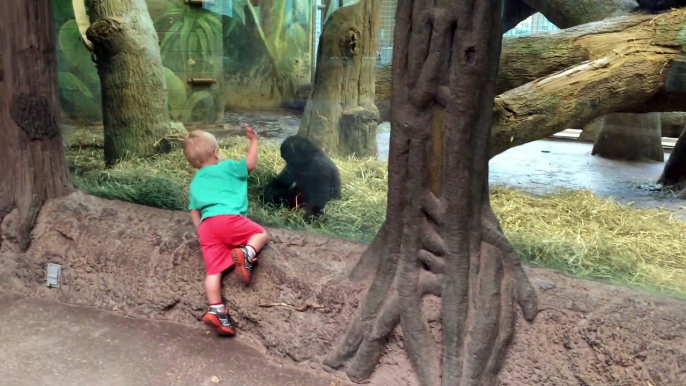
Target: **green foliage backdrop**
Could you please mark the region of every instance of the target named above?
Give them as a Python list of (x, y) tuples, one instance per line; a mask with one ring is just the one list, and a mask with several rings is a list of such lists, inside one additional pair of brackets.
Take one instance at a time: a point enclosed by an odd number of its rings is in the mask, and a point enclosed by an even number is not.
[[(160, 39), (160, 47), (167, 83), (170, 118), (185, 122), (215, 120), (224, 107), (224, 91), (239, 95), (251, 88), (266, 88), (272, 98), (290, 99), (300, 84), (309, 82), (310, 68), (312, 0), (261, 0), (250, 2), (245, 0), (217, 1), (205, 9), (188, 6), (181, 1), (161, 0), (147, 0), (149, 11)], [(73, 12), (71, 0), (53, 0), (53, 6), (57, 31), (59, 96), (62, 109), (69, 118), (92, 122), (101, 120), (100, 85), (97, 69), (88, 50), (81, 40)], [(219, 81), (216, 85), (208, 87), (190, 87), (185, 80), (191, 77), (213, 77)], [(227, 77), (240, 80), (246, 87), (235, 87), (231, 90), (223, 90), (223, 80)]]

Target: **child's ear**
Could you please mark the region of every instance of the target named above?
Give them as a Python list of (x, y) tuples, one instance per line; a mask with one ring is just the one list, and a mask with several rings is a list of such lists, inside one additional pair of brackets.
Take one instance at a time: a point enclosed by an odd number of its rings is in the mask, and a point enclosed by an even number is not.
[(214, 153), (214, 155), (218, 160), (219, 156), (219, 148), (215, 148)]

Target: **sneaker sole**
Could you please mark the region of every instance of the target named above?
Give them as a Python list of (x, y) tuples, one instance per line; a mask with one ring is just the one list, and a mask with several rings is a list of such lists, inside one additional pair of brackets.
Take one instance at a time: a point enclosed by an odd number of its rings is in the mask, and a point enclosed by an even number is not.
[(205, 315), (202, 320), (206, 325), (214, 330), (218, 334), (224, 336), (234, 336), (236, 331), (225, 328), (221, 324), (221, 323), (217, 317), (213, 315)]
[(240, 278), (246, 285), (250, 283), (251, 278), (251, 274), (245, 267), (244, 256), (243, 256), (234, 250), (231, 252), (231, 256), (234, 262), (236, 267), (235, 269)]

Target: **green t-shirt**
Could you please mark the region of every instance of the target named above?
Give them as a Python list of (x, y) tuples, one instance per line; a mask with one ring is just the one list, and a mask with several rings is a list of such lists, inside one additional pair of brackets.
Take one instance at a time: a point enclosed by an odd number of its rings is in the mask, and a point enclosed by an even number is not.
[(220, 215), (246, 215), (248, 207), (247, 184), (249, 174), (245, 158), (239, 161), (231, 160), (223, 160), (215, 165), (205, 166), (197, 171), (190, 184), (190, 199), (189, 210), (199, 210), (201, 214), (201, 221), (209, 217)]

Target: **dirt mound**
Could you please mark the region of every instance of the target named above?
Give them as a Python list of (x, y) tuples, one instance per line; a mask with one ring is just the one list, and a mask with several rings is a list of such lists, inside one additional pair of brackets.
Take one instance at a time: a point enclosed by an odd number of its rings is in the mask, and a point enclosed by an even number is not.
[[(196, 325), (206, 306), (202, 283), (204, 271), (198, 244), (187, 214), (153, 209), (74, 193), (68, 197), (47, 203), (41, 212), (32, 236), (31, 248), (25, 253), (19, 253), (13, 240), (14, 214), (6, 216), (2, 224), (0, 289), (53, 298), (66, 303), (95, 306), (131, 316), (170, 320)], [(571, 278), (545, 270), (529, 269), (528, 273), (539, 294), (540, 313), (532, 325), (518, 319), (515, 339), (499, 381), (503, 385), (686, 385), (686, 303), (599, 283)], [(367, 283), (351, 283), (346, 277), (365, 245), (313, 235), (270, 229), (274, 241), (263, 253), (256, 269), (254, 283), (246, 288), (230, 275), (226, 276), (224, 294), (240, 328), (239, 338), (267, 352), (288, 357), (318, 370), (321, 357), (330, 350), (353, 316)], [(398, 330), (390, 343), (372, 382), (381, 385), (415, 385)], [(48, 262), (62, 264), (62, 288), (53, 291), (45, 286), (45, 267)], [(438, 341), (440, 337), (438, 299), (429, 297), (425, 301), (426, 315)], [(297, 307), (306, 304), (319, 304), (325, 307), (301, 312), (287, 306), (262, 307), (270, 303), (283, 303)]]

